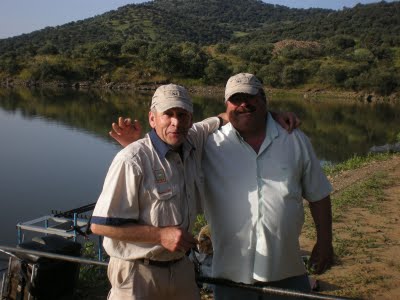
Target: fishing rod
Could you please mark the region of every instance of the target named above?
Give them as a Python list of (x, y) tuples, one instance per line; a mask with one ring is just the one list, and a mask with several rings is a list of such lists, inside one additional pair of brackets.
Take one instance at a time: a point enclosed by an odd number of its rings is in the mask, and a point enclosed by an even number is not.
[[(96, 265), (107, 267), (109, 263), (105, 262), (99, 261), (77, 257), (59, 254), (52, 253), (41, 251), (18, 248), (0, 245), (0, 251), (9, 255), (11, 254), (9, 253), (16, 253), (14, 254), (20, 253), (22, 254), (43, 257), (67, 261), (77, 263)], [(24, 260), (18, 257), (16, 257), (19, 259)], [(15, 257), (17, 256), (13, 255), (11, 255)]]
[(301, 292), (285, 289), (275, 287), (261, 286), (257, 286), (250, 284), (239, 283), (225, 279), (220, 278), (204, 277), (201, 276), (196, 278), (200, 282), (210, 284), (226, 286), (231, 287), (244, 289), (255, 292), (263, 294), (268, 294), (280, 296), (301, 297), (305, 299), (335, 300), (355, 300), (355, 298), (337, 297), (338, 296), (319, 294), (321, 293), (307, 293)]
[[(349, 298), (326, 295), (318, 293), (307, 293), (278, 288), (274, 287), (256, 286), (249, 284), (239, 283), (224, 279), (199, 276), (196, 279), (198, 282), (239, 288), (253, 291), (264, 294), (268, 294), (284, 296), (298, 297), (302, 297), (305, 299), (334, 300), (344, 300), (355, 299), (353, 298)], [(94, 260), (70, 256), (39, 251), (6, 246), (0, 245), (0, 251), (15, 257), (16, 256), (10, 253), (19, 253), (27, 255), (31, 255), (67, 261), (77, 263), (96, 265), (105, 267), (109, 266), (107, 262), (98, 261)]]
[(74, 209), (62, 212), (57, 212), (53, 215), (56, 217), (72, 216), (74, 213), (79, 214), (92, 210), (93, 210), (96, 204), (96, 202), (94, 202)]

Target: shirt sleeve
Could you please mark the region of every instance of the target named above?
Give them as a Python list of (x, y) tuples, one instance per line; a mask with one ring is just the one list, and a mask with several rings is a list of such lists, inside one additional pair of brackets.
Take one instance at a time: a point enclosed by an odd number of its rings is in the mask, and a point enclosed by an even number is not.
[(316, 155), (311, 143), (308, 138), (305, 134), (301, 133), (300, 136), (303, 144), (305, 157), (302, 178), (303, 197), (310, 202), (317, 201), (321, 200), (326, 197), (331, 193), (332, 189), (331, 185), (324, 172)]
[(132, 162), (122, 158), (117, 155), (110, 167), (106, 176), (102, 191), (96, 204), (93, 214), (91, 222), (95, 224), (119, 226), (128, 223), (133, 223), (137, 221), (139, 216), (139, 209), (138, 200), (139, 186), (142, 176), (138, 164)]

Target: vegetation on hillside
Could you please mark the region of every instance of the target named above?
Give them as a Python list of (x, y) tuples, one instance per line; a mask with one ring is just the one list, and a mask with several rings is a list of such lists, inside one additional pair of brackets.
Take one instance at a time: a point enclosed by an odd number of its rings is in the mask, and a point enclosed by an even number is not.
[(21, 82), (45, 82), (56, 81), (70, 84), (80, 81), (92, 81), (108, 84), (113, 82), (142, 84), (169, 81), (176, 81), (185, 84), (221, 84), (233, 73), (245, 71), (256, 73), (269, 86), (278, 88), (317, 87), (374, 92), (381, 95), (387, 95), (400, 90), (400, 20), (399, 16), (400, 2), (380, 3), (356, 6), (338, 11), (319, 9), (291, 9), (284, 6), (267, 4), (259, 0), (157, 0), (140, 4), (131, 4), (95, 17), (41, 30), (11, 38), (0, 40), (0, 80), (6, 84)]

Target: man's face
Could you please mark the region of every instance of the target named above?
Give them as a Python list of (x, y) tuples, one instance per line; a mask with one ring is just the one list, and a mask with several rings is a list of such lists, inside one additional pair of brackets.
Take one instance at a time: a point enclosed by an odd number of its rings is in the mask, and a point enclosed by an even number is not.
[(226, 103), (226, 112), (230, 121), (234, 128), (240, 132), (247, 132), (252, 131), (265, 126), (265, 120), (267, 111), (267, 107), (266, 102), (260, 94), (253, 95), (242, 93), (238, 93), (233, 95), (232, 95)]
[(157, 112), (149, 111), (149, 122), (151, 127), (154, 128), (157, 134), (163, 141), (169, 145), (174, 149), (176, 149), (180, 147), (184, 141), (187, 135), (188, 131), (192, 125), (192, 114), (185, 110), (181, 108), (172, 108), (162, 112)]

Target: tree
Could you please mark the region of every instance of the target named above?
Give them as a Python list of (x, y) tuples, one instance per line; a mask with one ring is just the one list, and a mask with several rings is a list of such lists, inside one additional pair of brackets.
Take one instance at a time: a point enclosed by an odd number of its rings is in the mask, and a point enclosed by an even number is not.
[(325, 43), (326, 50), (330, 53), (335, 53), (339, 51), (345, 50), (349, 48), (353, 48), (356, 44), (354, 39), (351, 37), (344, 35), (337, 35), (328, 39)]
[(208, 60), (208, 56), (197, 44), (191, 43), (186, 42), (181, 45), (180, 53), (181, 61), (181, 67), (180, 74), (184, 76), (188, 76), (194, 78), (201, 78), (204, 74), (204, 70), (207, 65)]
[(356, 49), (353, 54), (353, 59), (358, 62), (365, 62), (369, 63), (373, 62), (374, 58), (375, 58), (373, 53), (370, 50), (363, 48), (359, 49)]
[(97, 59), (105, 58), (108, 59), (112, 59), (116, 58), (120, 55), (121, 51), (121, 44), (118, 42), (99, 42), (94, 44), (88, 52), (91, 57)]
[(179, 47), (175, 44), (165, 43), (158, 43), (152, 45), (149, 49), (147, 55), (147, 60), (150, 65), (156, 69), (169, 75), (179, 73), (181, 68), (180, 59), (180, 51)]
[(124, 54), (128, 54), (137, 55), (141, 52), (148, 49), (148, 42), (138, 39), (131, 39), (127, 41), (126, 42), (121, 48), (121, 52)]
[(377, 93), (381, 95), (389, 95), (397, 89), (400, 85), (400, 77), (396, 71), (392, 68), (383, 68), (379, 69), (375, 69), (371, 70), (370, 77), (370, 83), (373, 90)]
[(21, 68), (21, 67), (18, 62), (17, 58), (15, 54), (11, 53), (12, 54), (7, 54), (2, 56), (0, 59), (0, 71), (13, 75), (19, 72)]
[(37, 53), (43, 55), (55, 55), (59, 53), (58, 49), (54, 44), (50, 43), (46, 43), (46, 44), (38, 49)]
[(205, 76), (204, 78), (206, 83), (214, 83), (212, 84), (218, 83), (225, 82), (230, 75), (231, 74), (231, 70), (229, 65), (227, 61), (216, 59), (213, 59), (209, 60), (208, 64), (204, 71), (205, 72)]
[(258, 75), (263, 81), (266, 85), (268, 85), (272, 87), (278, 87), (282, 86), (282, 71), (284, 67), (285, 66), (278, 61), (272, 61), (270, 64), (261, 68)]
[(303, 67), (299, 65), (293, 65), (289, 66), (285, 66), (283, 69), (282, 74), (282, 82), (285, 86), (292, 87), (296, 86), (300, 84), (304, 83), (305, 75), (305, 71)]

